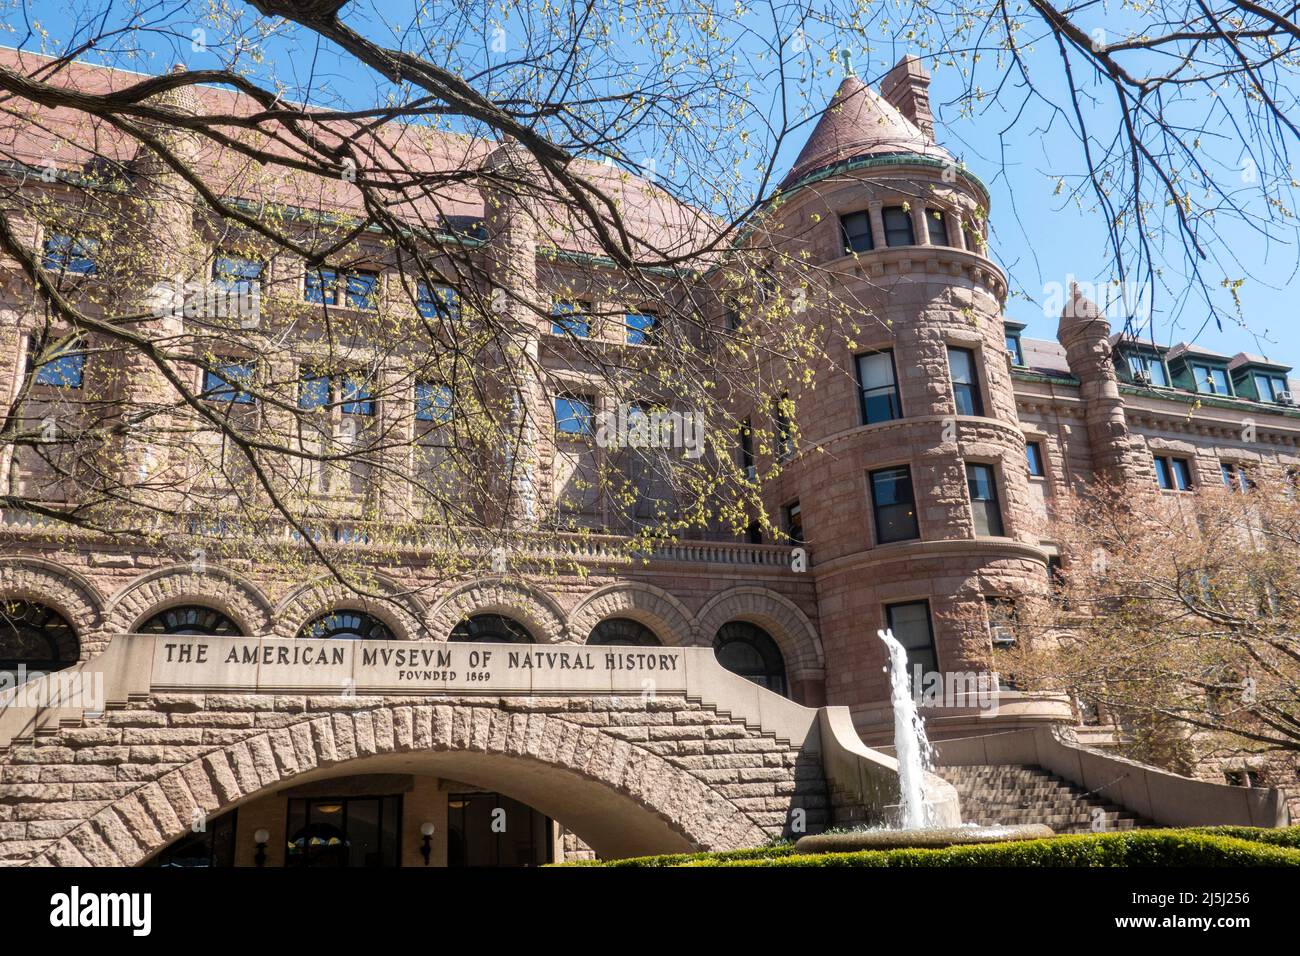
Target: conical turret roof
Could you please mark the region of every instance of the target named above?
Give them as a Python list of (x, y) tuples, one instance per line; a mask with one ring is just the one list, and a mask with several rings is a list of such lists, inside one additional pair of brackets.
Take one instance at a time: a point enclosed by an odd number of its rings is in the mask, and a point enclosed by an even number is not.
[(841, 84), (813, 131), (784, 182), (788, 185), (819, 169), (858, 157), (910, 153), (951, 160), (951, 156), (897, 109), (855, 75), (849, 75)]

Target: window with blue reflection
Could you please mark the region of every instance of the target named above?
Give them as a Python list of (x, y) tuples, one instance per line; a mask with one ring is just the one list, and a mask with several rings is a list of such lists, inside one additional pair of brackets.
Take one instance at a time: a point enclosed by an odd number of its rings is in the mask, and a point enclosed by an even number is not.
[(349, 375), (343, 377), (341, 387), (341, 409), (343, 414), (369, 416), (374, 414), (374, 402), (369, 383), (362, 379)]
[(212, 280), (214, 285), (229, 292), (245, 295), (249, 295), (260, 286), (263, 270), (263, 262), (235, 255), (222, 253), (215, 257), (212, 268)]
[(228, 401), (241, 404), (253, 403), (254, 399), (252, 395), (243, 390), (242, 386), (251, 383), (254, 369), (252, 363), (237, 362), (219, 364), (214, 370), (204, 370), (203, 398), (210, 401)]
[(337, 303), (337, 272), (329, 269), (314, 269), (306, 272), (304, 286), (304, 300), (308, 302), (333, 305)]
[(453, 393), (449, 385), (436, 382), (417, 382), (415, 388), (416, 419), (422, 421), (445, 423), (451, 420)]
[(365, 271), (348, 273), (345, 278), (346, 303), (348, 307), (367, 310), (377, 309), (378, 273)]
[(569, 335), (579, 338), (590, 337), (589, 302), (555, 301), (552, 306), (551, 333), (558, 335)]
[(458, 290), (448, 285), (437, 283), (431, 285), (420, 280), (417, 284), (416, 306), (420, 315), (426, 318), (434, 318), (457, 322), (461, 316), (461, 308)]
[(657, 322), (657, 317), (652, 313), (628, 313), (625, 317), (625, 322), (627, 329), (627, 343), (635, 345), (647, 345), (652, 343), (653, 337)]
[(42, 267), (47, 271), (64, 272), (85, 275), (97, 274), (96, 260), (100, 247), (98, 240), (90, 238), (81, 238), (59, 233), (46, 235), (43, 245)]
[(331, 387), (329, 377), (312, 369), (305, 368), (300, 372), (299, 387), (299, 407), (306, 410), (320, 409), (329, 406), (331, 398)]
[(35, 348), (30, 358), (35, 384), (58, 388), (82, 388), (87, 355), (82, 351), (79, 343), (70, 342), (59, 346), (50, 358), (37, 366), (36, 362), (41, 350)]
[(557, 396), (554, 402), (556, 432), (572, 435), (591, 434), (594, 404), (593, 400), (584, 396)]

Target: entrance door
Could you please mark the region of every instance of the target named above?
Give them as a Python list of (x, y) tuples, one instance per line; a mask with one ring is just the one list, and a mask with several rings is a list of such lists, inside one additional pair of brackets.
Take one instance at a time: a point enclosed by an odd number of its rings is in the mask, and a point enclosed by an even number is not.
[(450, 793), (448, 807), (448, 866), (534, 866), (549, 863), (553, 861), (552, 821), (540, 812), (501, 794), (485, 792)]
[(286, 867), (394, 867), (398, 865), (401, 804), (401, 796), (293, 798), (288, 800)]

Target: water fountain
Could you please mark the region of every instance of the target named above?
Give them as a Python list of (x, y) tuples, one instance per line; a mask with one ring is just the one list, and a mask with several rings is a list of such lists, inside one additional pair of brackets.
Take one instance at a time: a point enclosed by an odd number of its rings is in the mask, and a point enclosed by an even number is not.
[(924, 719), (919, 712), (909, 679), (907, 651), (888, 629), (876, 632), (888, 650), (891, 703), (894, 715), (895, 756), (898, 764), (899, 803), (897, 807), (897, 824), (805, 836), (796, 842), (798, 852), (850, 852), (854, 850), (914, 847), (935, 848), (957, 845), (1035, 839), (1054, 836), (1054, 830), (1044, 825), (984, 826), (972, 824), (957, 826), (935, 826), (931, 806), (926, 799), (927, 778), (934, 768), (934, 751), (925, 732)]

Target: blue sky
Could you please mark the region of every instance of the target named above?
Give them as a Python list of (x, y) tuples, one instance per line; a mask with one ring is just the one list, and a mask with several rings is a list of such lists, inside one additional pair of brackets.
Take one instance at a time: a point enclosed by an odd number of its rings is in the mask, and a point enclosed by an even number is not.
[[(1085, 203), (1082, 209), (1057, 191), (1059, 181), (1083, 172), (1081, 150), (1060, 120), (1040, 101), (1021, 107), (1021, 90), (1009, 85), (1000, 98), (986, 101), (975, 116), (962, 116), (954, 106), (963, 81), (957, 68), (933, 64), (932, 100), (940, 142), (987, 184), (992, 194), (993, 256), (1009, 271), (1015, 295), (1007, 307), (1008, 317), (1027, 323), (1030, 336), (1053, 339), (1057, 317), (1047, 317), (1041, 304), (1047, 283), (1066, 283), (1069, 277), (1102, 285), (1112, 277), (1102, 218)], [(1234, 299), (1225, 288), (1214, 297), (1226, 317), (1222, 330), (1209, 320), (1206, 304), (1183, 294), (1187, 284), (1181, 245), (1167, 241), (1151, 330), (1158, 342), (1188, 340), (1230, 354), (1244, 349), (1300, 366), (1300, 330), (1290, 310), (1298, 247), (1295, 225), (1273, 222), (1269, 235), (1223, 218), (1215, 225), (1217, 261), (1203, 265), (1204, 273), (1216, 287), (1222, 277), (1245, 280), (1237, 291), (1243, 319), (1233, 322)], [(191, 30), (210, 27), (202, 18), (207, 4), (143, 0), (131, 8), (104, 0), (88, 6), (85, 0), (12, 0), (0, 16), (9, 28), (8, 43), (36, 50), (40, 41), (27, 27), (37, 19), (48, 33), (47, 48), (65, 49), (92, 15), (107, 10), (109, 24), (133, 13), (158, 31), (134, 39), (145, 55), (138, 58), (110, 57), (114, 64), (157, 74), (179, 60), (194, 68), (215, 66), (231, 49), (195, 51)], [(294, 100), (309, 88), (317, 105), (370, 105), (386, 83), (312, 36), (288, 34), (266, 44), (267, 61), (254, 68), (263, 80), (274, 75), (294, 88)], [(358, 0), (345, 8), (343, 18), (380, 43), (437, 44), (467, 68), (502, 59), (537, 28), (518, 19), (505, 22), (506, 51), (489, 49), (494, 35), (486, 21), (466, 26), (463, 34), (445, 36), (439, 23), (422, 33), (408, 29), (406, 5), (392, 0)], [(843, 66), (828, 67), (824, 47), (846, 43), (809, 33), (810, 52), (796, 81), (785, 89), (785, 106), (805, 112), (823, 107), (844, 76)], [(752, 101), (773, 116), (780, 102), (774, 86), (763, 88), (770, 71), (761, 64), (767, 22), (755, 15), (735, 49), (754, 53), (754, 64), (742, 64), (754, 86)], [(917, 52), (906, 44), (868, 33), (858, 36), (852, 62), (863, 79), (877, 78), (903, 52)], [(1066, 93), (1055, 58), (1036, 51), (1025, 59), (1046, 98), (1062, 103)], [(1233, 176), (1245, 150), (1232, 129), (1215, 131), (1206, 150)], [(1104, 132), (1119, 122), (1103, 93), (1084, 100), (1089, 122)], [(619, 82), (620, 55), (635, 65), (637, 49), (629, 43), (592, 68), (609, 75), (593, 84)], [(809, 124), (790, 137), (777, 152), (778, 174), (787, 170), (811, 128)], [(1245, 186), (1242, 192), (1252, 213), (1266, 217), (1268, 208)], [(757, 151), (771, 148), (755, 119)], [(245, 7), (242, 24), (250, 28), (255, 15)], [(207, 42), (220, 47), (222, 39), (209, 29)], [(1195, 103), (1178, 105), (1185, 117)], [(981, 77), (987, 89), (992, 73)]]

